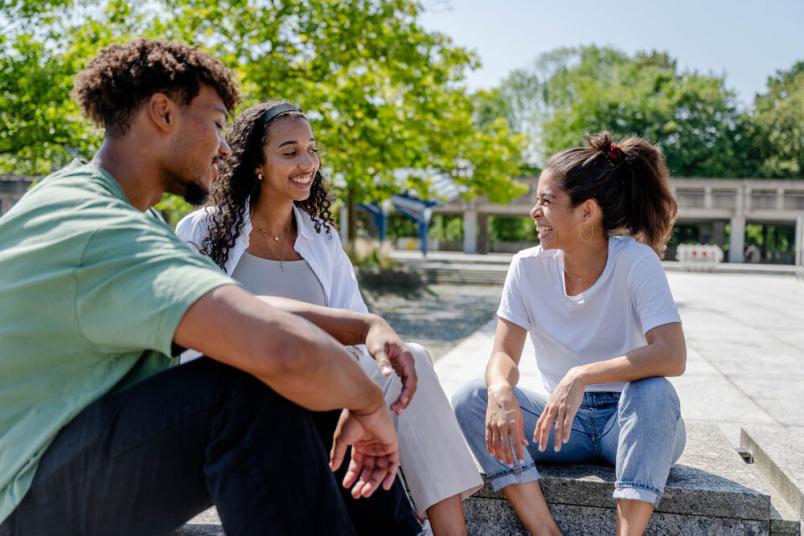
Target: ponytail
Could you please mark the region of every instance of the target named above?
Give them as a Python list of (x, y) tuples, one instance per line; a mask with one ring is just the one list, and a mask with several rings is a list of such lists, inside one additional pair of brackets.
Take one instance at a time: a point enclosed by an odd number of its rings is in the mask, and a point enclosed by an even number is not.
[(576, 206), (589, 199), (594, 199), (601, 208), (603, 228), (609, 234), (625, 233), (650, 246), (662, 258), (677, 212), (677, 205), (669, 188), (669, 173), (660, 150), (645, 140), (637, 137), (628, 138), (619, 143), (614, 143), (608, 131), (589, 137), (588, 147), (571, 149), (558, 153), (548, 160), (546, 167), (563, 182), (563, 189), (569, 194), (572, 205)]

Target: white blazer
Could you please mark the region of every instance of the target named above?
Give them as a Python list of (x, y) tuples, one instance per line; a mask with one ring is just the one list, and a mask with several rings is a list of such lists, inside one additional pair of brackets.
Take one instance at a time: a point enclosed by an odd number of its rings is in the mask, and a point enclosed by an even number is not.
[[(323, 226), (320, 232), (316, 232), (312, 218), (309, 214), (294, 204), (293, 212), (298, 231), (298, 236), (294, 244), (294, 250), (306, 261), (321, 284), (329, 307), (353, 310), (359, 312), (368, 312), (367, 307), (359, 291), (354, 269), (342, 246), (336, 228), (327, 233)], [(206, 207), (190, 213), (177, 224), (176, 231), (177, 236), (198, 250), (208, 233), (207, 216), (215, 207)], [(229, 254), (225, 267), (225, 272), (231, 275), (249, 244), (249, 236), (252, 230), (249, 207), (247, 203), (242, 224), (242, 230)]]

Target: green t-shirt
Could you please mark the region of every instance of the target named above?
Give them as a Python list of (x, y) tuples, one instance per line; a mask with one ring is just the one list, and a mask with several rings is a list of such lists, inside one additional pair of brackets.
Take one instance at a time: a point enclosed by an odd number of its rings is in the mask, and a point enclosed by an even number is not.
[(44, 179), (0, 219), (0, 522), (6, 519), (30, 488), (39, 459), (60, 429), (92, 402), (108, 392), (127, 386), (173, 364), (171, 356), (174, 333), (186, 310), (204, 294), (221, 285), (235, 284), (207, 258), (195, 253), (183, 243), (152, 209), (144, 213), (131, 206), (117, 181), (97, 166), (77, 162)]

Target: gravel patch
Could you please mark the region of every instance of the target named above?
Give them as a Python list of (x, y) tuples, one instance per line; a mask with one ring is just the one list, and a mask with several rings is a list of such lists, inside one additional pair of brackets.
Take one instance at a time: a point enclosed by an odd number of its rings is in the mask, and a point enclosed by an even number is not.
[(491, 319), (495, 313), (498, 306), (502, 288), (498, 286), (448, 285), (433, 285), (414, 296), (404, 296), (387, 293), (380, 294), (364, 291), (364, 296), (371, 311), (384, 317), (404, 340), (418, 343), (428, 348), (434, 360), (438, 360), (462, 340)]

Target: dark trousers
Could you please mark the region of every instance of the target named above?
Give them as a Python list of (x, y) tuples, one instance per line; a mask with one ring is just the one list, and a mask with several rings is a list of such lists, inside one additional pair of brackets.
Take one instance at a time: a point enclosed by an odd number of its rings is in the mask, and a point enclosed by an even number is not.
[[(0, 527), (0, 536), (129, 536), (165, 535), (214, 503), (217, 508), (227, 536), (268, 535), (356, 534), (339, 488), (328, 466), (328, 456), (312, 413), (286, 400), (249, 375), (207, 359), (203, 359), (165, 371), (127, 389), (96, 400), (61, 430), (40, 461), (31, 489), (9, 518)], [(398, 486), (374, 500), (394, 512), (403, 504)], [(416, 534), (401, 528), (392, 534)]]

